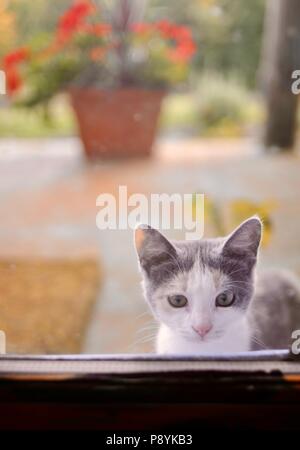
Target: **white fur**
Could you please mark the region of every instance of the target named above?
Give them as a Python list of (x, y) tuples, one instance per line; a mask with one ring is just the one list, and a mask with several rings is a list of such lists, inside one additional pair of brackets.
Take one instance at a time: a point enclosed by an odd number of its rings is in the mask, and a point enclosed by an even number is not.
[[(152, 311), (160, 326), (156, 342), (156, 351), (161, 354), (190, 354), (236, 352), (242, 352), (250, 350), (251, 336), (249, 323), (247, 319), (247, 312), (245, 304), (237, 302), (227, 307), (216, 306), (216, 299), (219, 294), (229, 291), (234, 291), (237, 283), (244, 283), (241, 281), (233, 280), (221, 271), (208, 264), (203, 264), (203, 259), (200, 252), (194, 256), (195, 260), (192, 268), (188, 270), (182, 270), (180, 266), (180, 247), (175, 249), (178, 253), (178, 273), (153, 289), (152, 282), (142, 268), (144, 292)], [(250, 254), (252, 259), (256, 254), (261, 234), (261, 222), (256, 216), (243, 223), (226, 239), (217, 239), (215, 247), (208, 251), (215, 252), (215, 256), (221, 255), (225, 248), (225, 254), (232, 247), (239, 250), (244, 249), (245, 254)], [(166, 239), (157, 231), (152, 230), (149, 239), (153, 239), (152, 247), (147, 240), (146, 250), (152, 254), (159, 252), (161, 247), (165, 253), (169, 252), (170, 244), (166, 245)], [(179, 308), (172, 307), (167, 299), (174, 295), (184, 295), (187, 299), (187, 304)], [(139, 234), (137, 248), (138, 254), (143, 243)]]
[(199, 340), (191, 341), (180, 335), (164, 324), (160, 326), (156, 341), (156, 352), (159, 354), (200, 354), (217, 353), (238, 352), (242, 352), (250, 350), (250, 328), (245, 318), (242, 318), (239, 322), (235, 323), (222, 337), (211, 341)]
[[(198, 270), (200, 265), (196, 262), (193, 269), (187, 273), (180, 273), (165, 286), (158, 287), (155, 297), (155, 305), (153, 309), (154, 314), (161, 325), (158, 334), (156, 342), (156, 352), (162, 354), (182, 353), (186, 354), (218, 352), (217, 353), (246, 351), (250, 350), (250, 332), (245, 311), (230, 307), (221, 308), (215, 306), (215, 297), (230, 286), (226, 275), (206, 269), (202, 272)], [(182, 308), (174, 308), (168, 304), (167, 295), (180, 294), (187, 296), (189, 306)], [(202, 338), (194, 329), (206, 325), (212, 326), (211, 330)]]

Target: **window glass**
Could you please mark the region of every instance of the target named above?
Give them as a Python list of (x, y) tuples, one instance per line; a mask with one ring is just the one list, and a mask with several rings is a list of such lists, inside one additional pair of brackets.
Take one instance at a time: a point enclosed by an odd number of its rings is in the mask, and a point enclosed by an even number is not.
[[(277, 2), (267, 7), (264, 0), (243, 1), (229, 0), (113, 0), (36, 0), (0, 0), (0, 354), (91, 354), (114, 353), (209, 354), (292, 348), (297, 354), (300, 335), (300, 246), (299, 157), (297, 101), (300, 90), (300, 8)], [(268, 19), (285, 16), (285, 21)]]

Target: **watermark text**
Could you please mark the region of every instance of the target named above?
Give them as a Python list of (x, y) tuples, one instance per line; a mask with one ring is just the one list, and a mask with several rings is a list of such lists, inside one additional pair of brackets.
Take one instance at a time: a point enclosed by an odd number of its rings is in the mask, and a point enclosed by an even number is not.
[(298, 95), (300, 92), (300, 70), (294, 70), (292, 73), (292, 79), (296, 80), (292, 83), (292, 92), (294, 95)]
[(4, 331), (0, 330), (0, 355), (6, 353), (6, 337)]
[(159, 228), (163, 230), (167, 230), (172, 229), (185, 231), (185, 237), (187, 240), (192, 239), (200, 239), (204, 233), (204, 194), (181, 194), (177, 193), (169, 194), (165, 193), (145, 195), (140, 193), (128, 194), (127, 186), (121, 185), (118, 189), (118, 196), (107, 193), (103, 193), (98, 196), (96, 200), (96, 205), (100, 208), (96, 218), (97, 227), (101, 230), (109, 229), (112, 230), (117, 230), (135, 229), (138, 224), (147, 224), (154, 228)]
[(0, 95), (5, 95), (6, 93), (6, 76), (4, 71), (2, 70), (0, 70)]

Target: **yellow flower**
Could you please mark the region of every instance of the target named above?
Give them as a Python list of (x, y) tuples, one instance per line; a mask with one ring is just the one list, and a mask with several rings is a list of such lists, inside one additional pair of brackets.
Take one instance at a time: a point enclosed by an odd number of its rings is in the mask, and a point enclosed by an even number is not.
[(204, 217), (197, 217), (197, 211), (196, 204), (197, 198), (195, 194), (192, 201), (192, 214), (193, 220), (204, 221), (205, 227), (209, 231), (213, 231), (214, 235), (224, 236), (230, 233), (244, 221), (254, 215), (258, 215), (262, 221), (264, 226), (263, 231), (262, 245), (265, 246), (269, 245), (273, 230), (273, 222), (271, 216), (272, 211), (278, 206), (275, 201), (271, 200), (260, 202), (254, 202), (247, 199), (236, 199), (229, 201), (229, 203), (221, 204), (213, 199), (205, 195), (205, 200)]
[(237, 199), (230, 202), (229, 207), (229, 215), (230, 227), (231, 229), (238, 226), (241, 222), (254, 215), (258, 215), (261, 219), (263, 223), (264, 227), (262, 242), (262, 245), (265, 246), (269, 244), (270, 240), (273, 230), (273, 224), (271, 216), (271, 213), (277, 206), (275, 201), (264, 201), (260, 203), (253, 202), (247, 199)]

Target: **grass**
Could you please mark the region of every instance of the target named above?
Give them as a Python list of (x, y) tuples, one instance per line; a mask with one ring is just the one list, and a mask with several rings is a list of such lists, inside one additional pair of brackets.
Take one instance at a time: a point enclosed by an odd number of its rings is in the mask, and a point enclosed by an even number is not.
[(21, 137), (26, 138), (64, 136), (75, 134), (75, 122), (72, 110), (65, 96), (58, 96), (51, 104), (47, 113), (44, 109), (28, 109), (16, 107), (0, 107), (0, 137)]

